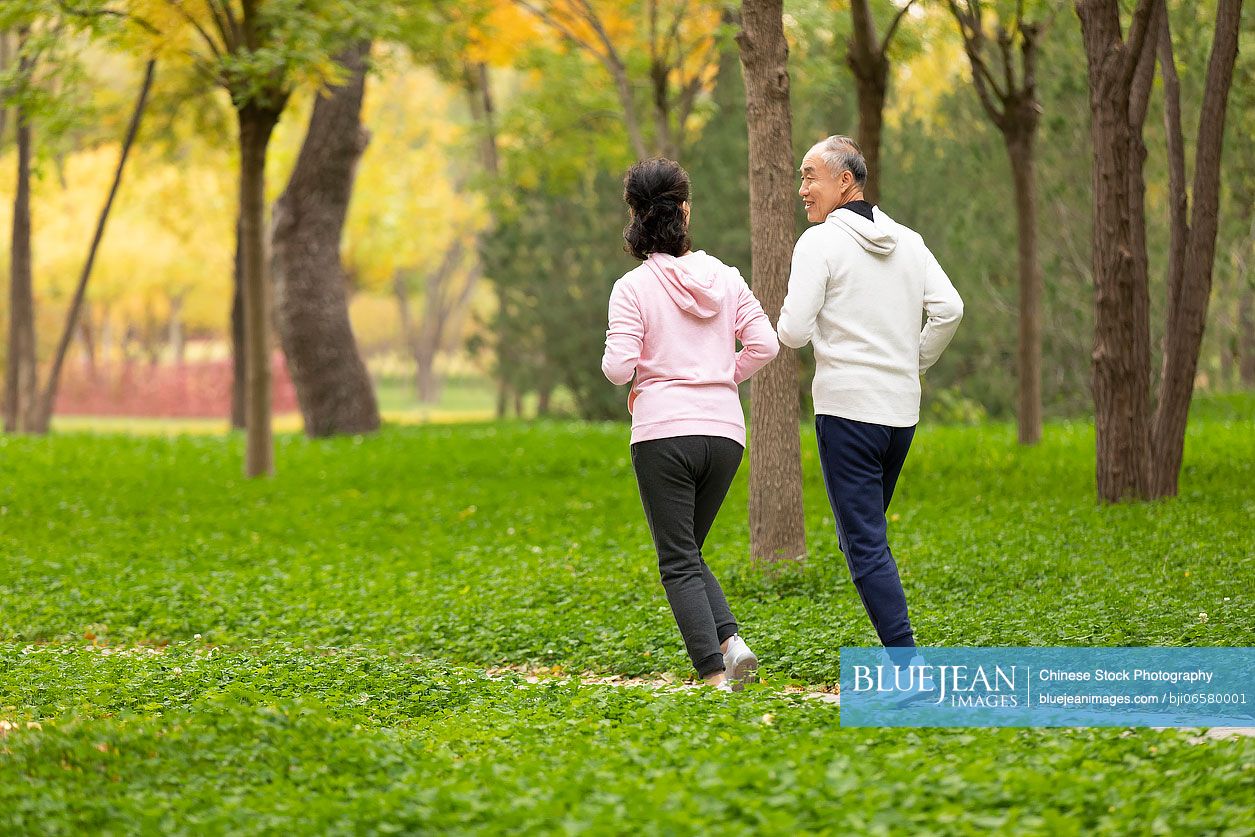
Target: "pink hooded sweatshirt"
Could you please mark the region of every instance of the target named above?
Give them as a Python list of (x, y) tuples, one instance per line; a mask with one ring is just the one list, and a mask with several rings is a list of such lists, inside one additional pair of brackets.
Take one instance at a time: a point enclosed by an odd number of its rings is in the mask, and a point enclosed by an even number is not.
[[(737, 386), (777, 355), (779, 344), (771, 323), (737, 269), (700, 250), (678, 257), (656, 253), (616, 282), (609, 300), (609, 324), (601, 369), (611, 382), (621, 386), (636, 377), (627, 404), (633, 418), (631, 443), (687, 435), (718, 435), (745, 445), (745, 426)], [(742, 351), (735, 351), (735, 340), (742, 342)]]

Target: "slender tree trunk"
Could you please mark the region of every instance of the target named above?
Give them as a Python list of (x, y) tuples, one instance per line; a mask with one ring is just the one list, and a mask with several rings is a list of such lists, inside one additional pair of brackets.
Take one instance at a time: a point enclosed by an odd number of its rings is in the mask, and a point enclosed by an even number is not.
[[(1242, 0), (1220, 0), (1205, 85), (1197, 141), (1195, 145), (1193, 204), (1187, 234), (1173, 243), (1179, 251), (1171, 260), (1180, 259), (1179, 271), (1170, 276), (1169, 301), (1162, 370), (1152, 431), (1152, 497), (1176, 496), (1183, 455), (1184, 439), (1210, 296), (1219, 221), (1220, 177), (1225, 117), (1237, 52)], [(1175, 130), (1179, 130), (1181, 116), (1177, 111)], [(1184, 202), (1184, 183), (1182, 177), (1180, 199)], [(1183, 143), (1178, 157), (1184, 163)]]
[(129, 156), (140, 125), (155, 72), (155, 60), (148, 60), (140, 91), (121, 148), (121, 152), (108, 195), (99, 214), (93, 238), (70, 305), (41, 400), (35, 408), (32, 430), (46, 434), (49, 430), (64, 363), (84, 306), (87, 287), (95, 261), (115, 199), (117, 195)]
[(1141, 122), (1130, 119), (1132, 67), (1137, 61), (1122, 39), (1118, 5), (1112, 0), (1077, 0), (1077, 11), (1081, 21), (1089, 68), (1093, 170), (1093, 273), (1095, 288), (1095, 331), (1092, 386), (1095, 405), (1097, 486), (1099, 498), (1109, 502), (1145, 498), (1149, 493), (1149, 469), (1146, 455), (1150, 438), (1149, 304), (1141, 191), (1144, 146), (1141, 142)]
[(233, 290), (230, 320), (232, 368), (231, 405), (231, 427), (240, 431), (246, 428), (245, 406), (246, 402), (246, 362), (243, 290), (244, 284), (243, 259), (243, 243), (241, 219), (237, 216), (236, 233), (236, 246), (233, 270)]
[(435, 355), (425, 352), (420, 352), (415, 355), (416, 359), (416, 390), (418, 401), (424, 404), (433, 405), (439, 402), (442, 386), (441, 380), (435, 369)]
[(379, 429), (380, 419), (374, 388), (356, 342), (349, 317), (340, 243), (358, 161), (370, 138), (360, 120), (370, 43), (362, 40), (336, 58), (350, 73), (347, 81), (316, 101), (305, 141), (286, 189), (275, 205), (273, 228), (273, 269), (276, 325), (302, 411), (306, 434), (312, 437), (373, 432)]
[(503, 378), (498, 381), (495, 411), (495, 415), (498, 420), (506, 419), (508, 401), (510, 393), (510, 388), (508, 384)]
[(171, 299), (167, 339), (176, 366), (182, 367), (185, 362), (186, 339), (182, 321), (182, 312), (183, 300), (182, 296), (176, 296)]
[(238, 110), (240, 155), (241, 159), (240, 204), (243, 315), (245, 335), (246, 396), (245, 402), (246, 436), (245, 473), (249, 478), (273, 474), (272, 406), (268, 290), (265, 251), (265, 159), (269, 141), (279, 117), (279, 111), (254, 105), (247, 105)]
[[(489, 72), (486, 64), (480, 62), (466, 67), (466, 89), (473, 119), (481, 128), (481, 157), (485, 172), (491, 181), (496, 181), (500, 174), (500, 163), (496, 122), (496, 111), (491, 89)], [(500, 420), (506, 416), (509, 383), (504, 379), (502, 371), (505, 367), (502, 355), (509, 350), (503, 328), (499, 328), (493, 348), (496, 358), (496, 365), (499, 376), (495, 415)], [(487, 232), (481, 232), (476, 242), (476, 254), (482, 266)], [(499, 286), (497, 290), (498, 305), (502, 305), (502, 293)]]
[(1019, 443), (1029, 445), (1037, 443), (1041, 439), (1042, 425), (1041, 361), (1041, 306), (1042, 286), (1037, 257), (1035, 168), (1033, 134), (1031, 130), (1023, 135), (1008, 137), (1007, 148), (1010, 159), (1016, 204), (1019, 269), (1019, 334), (1017, 364), (1019, 396), (1017, 416)]
[(878, 42), (868, 0), (851, 0), (852, 32), (847, 57), (847, 63), (855, 77), (859, 119), (858, 123), (857, 140), (867, 164), (868, 172), (864, 195), (869, 203), (878, 204), (880, 173), (879, 157), (883, 124), (883, 113), (889, 76), (887, 55)]
[[(0, 30), (0, 73), (8, 72), (12, 49), (10, 41), (10, 35), (8, 31)], [(8, 118), (8, 110), (6, 106), (0, 105), (0, 148), (3, 147)], [(5, 91), (0, 90), (0, 95)]]
[(36, 352), (32, 270), (30, 189), (31, 173), (32, 129), (25, 109), (19, 105), (16, 109), (17, 141), (17, 181), (14, 202), (11, 248), (9, 303), (9, 332), (4, 423), (6, 432), (22, 432), (28, 430), (36, 392)]
[(116, 360), (118, 353), (115, 344), (115, 330), (108, 309), (101, 312), (98, 352), (99, 358), (107, 368)]
[(85, 372), (91, 380), (95, 380), (97, 375), (97, 352), (95, 335), (92, 320), (91, 309), (85, 306), (82, 316), (79, 323), (78, 334), (82, 348)]
[[(787, 288), (793, 242), (794, 194), (787, 44), (783, 30), (781, 0), (743, 0), (741, 7), (742, 30), (737, 37), (745, 77), (749, 150), (752, 279), (754, 290), (773, 323), (777, 321)], [(802, 505), (797, 354), (783, 346), (778, 357), (751, 380), (752, 443), (750, 447), (750, 504), (751, 552), (754, 558), (769, 561), (798, 558), (806, 554)]]

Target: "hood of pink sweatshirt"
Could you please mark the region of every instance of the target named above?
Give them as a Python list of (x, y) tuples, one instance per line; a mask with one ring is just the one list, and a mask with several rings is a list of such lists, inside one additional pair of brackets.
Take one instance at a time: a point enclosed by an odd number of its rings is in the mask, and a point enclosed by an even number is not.
[(708, 256), (704, 251), (695, 251), (682, 257), (675, 257), (668, 254), (658, 253), (651, 254), (645, 263), (666, 291), (671, 300), (681, 309), (703, 319), (709, 319), (721, 310), (726, 283), (718, 281), (718, 272), (724, 266), (718, 260)]

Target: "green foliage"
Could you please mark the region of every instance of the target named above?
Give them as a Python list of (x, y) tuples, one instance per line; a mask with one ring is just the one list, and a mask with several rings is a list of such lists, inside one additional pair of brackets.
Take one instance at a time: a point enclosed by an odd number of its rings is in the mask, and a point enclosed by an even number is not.
[[(1190, 732), (1139, 730), (841, 730), (835, 708), (779, 692), (785, 682), (835, 682), (838, 646), (875, 641), (836, 546), (809, 432), (803, 442), (810, 562), (769, 575), (747, 565), (744, 468), (706, 549), (748, 637), (764, 660), (767, 684), (732, 697), (704, 690), (676, 693), (486, 678), (484, 666), (525, 663), (608, 673), (689, 672), (660, 586), (631, 471), (624, 425), (542, 423), (389, 429), (377, 437), (313, 441), (292, 435), (278, 438), (279, 477), (263, 484), (239, 479), (237, 438), (2, 437), (0, 495), (0, 719), (16, 726), (0, 739), (0, 831), (12, 832), (335, 833), (537, 829), (698, 833), (715, 821), (728, 833), (1013, 831), (1019, 833), (1222, 832), (1241, 822), (1254, 784), (1255, 739), (1190, 743)], [(1181, 498), (1163, 503), (1101, 508), (1091, 501), (1092, 428), (1051, 423), (1039, 448), (1019, 449), (1011, 425), (921, 428), (891, 511), (891, 535), (921, 640), (937, 644), (1255, 645), (1250, 606), (1255, 425), (1250, 396), (1201, 401), (1190, 429)]]
[(502, 357), (504, 377), (521, 391), (547, 390), (561, 383), (573, 394), (581, 416), (592, 419), (614, 419), (626, 415), (626, 394), (604, 379), (599, 365), (606, 327), (607, 303), (613, 283), (636, 263), (624, 253), (620, 231), (625, 220), (619, 180), (609, 175), (589, 173), (576, 190), (553, 195), (537, 190), (515, 194), (517, 212), (497, 227), (484, 251), (487, 274), (493, 278), (501, 302), (493, 328), (505, 347)]

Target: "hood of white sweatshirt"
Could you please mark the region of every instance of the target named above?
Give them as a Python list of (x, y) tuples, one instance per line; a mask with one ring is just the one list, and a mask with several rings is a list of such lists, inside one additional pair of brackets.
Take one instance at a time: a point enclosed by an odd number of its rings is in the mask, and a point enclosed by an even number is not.
[(873, 215), (876, 221), (870, 221), (861, 215), (851, 210), (838, 209), (829, 214), (825, 222), (837, 225), (848, 234), (867, 251), (879, 255), (887, 255), (893, 252), (898, 242), (897, 224), (877, 207), (873, 207)]
[(695, 251), (680, 257), (659, 253), (651, 254), (644, 264), (661, 283), (674, 303), (683, 310), (702, 318), (712, 317), (721, 309), (725, 290), (724, 283), (718, 281), (718, 275), (723, 263), (702, 251)]

